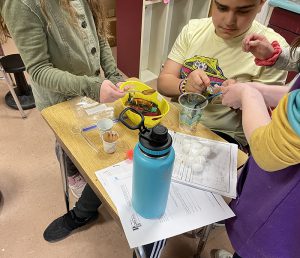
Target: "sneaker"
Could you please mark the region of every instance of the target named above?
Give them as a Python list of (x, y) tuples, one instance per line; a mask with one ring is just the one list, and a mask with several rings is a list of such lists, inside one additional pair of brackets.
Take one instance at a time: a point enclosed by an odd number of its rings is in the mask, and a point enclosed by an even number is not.
[(44, 239), (49, 242), (54, 242), (59, 241), (65, 238), (71, 234), (71, 232), (78, 228), (83, 226), (94, 220), (98, 217), (98, 213), (95, 213), (95, 215), (85, 218), (77, 218), (73, 210), (70, 210), (69, 212), (62, 216), (54, 220), (46, 229), (43, 234)]
[(221, 249), (213, 249), (212, 251), (211, 249), (210, 255), (211, 253), (211, 258), (232, 258), (233, 256), (234, 255), (229, 252), (225, 250)]
[(71, 176), (68, 177), (68, 184), (71, 191), (75, 198), (79, 199), (85, 186), (86, 186), (86, 182), (85, 180), (80, 173), (76, 173), (75, 175)]

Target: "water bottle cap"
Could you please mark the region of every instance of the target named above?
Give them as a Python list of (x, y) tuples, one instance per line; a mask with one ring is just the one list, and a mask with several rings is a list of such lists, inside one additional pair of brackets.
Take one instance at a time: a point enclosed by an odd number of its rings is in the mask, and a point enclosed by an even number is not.
[(140, 143), (142, 146), (150, 151), (159, 152), (166, 150), (170, 148), (172, 144), (172, 139), (169, 133), (167, 128), (161, 125), (158, 125), (154, 127), (153, 128), (143, 132), (144, 133), (140, 133), (139, 138)]
[(164, 143), (166, 143), (168, 140), (168, 129), (165, 127), (161, 125), (158, 125), (153, 128), (150, 135), (151, 139), (153, 139), (153, 141)]

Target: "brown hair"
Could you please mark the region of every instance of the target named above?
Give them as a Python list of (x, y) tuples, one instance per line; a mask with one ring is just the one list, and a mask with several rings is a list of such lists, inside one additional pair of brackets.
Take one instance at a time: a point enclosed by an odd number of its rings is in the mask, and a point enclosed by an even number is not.
[(9, 32), (4, 21), (3, 17), (0, 14), (0, 44), (2, 44), (6, 42), (8, 37), (9, 37)]
[[(297, 37), (292, 43), (291, 45), (290, 54), (291, 57), (294, 55), (297, 48), (298, 47), (300, 46), (300, 37)], [(300, 68), (300, 57), (298, 61), (297, 59), (297, 62)]]
[[(109, 36), (108, 24), (105, 13), (105, 9), (101, 1), (102, 0), (87, 0), (89, 6), (92, 13), (98, 35), (107, 39)], [(75, 27), (78, 26), (76, 20), (76, 13), (72, 6), (70, 4), (70, 0), (59, 0), (60, 5), (69, 15), (68, 19), (71, 25)], [(0, 14), (0, 42), (3, 43), (6, 41), (9, 36), (9, 33), (2, 16)], [(49, 21), (46, 9), (46, 4), (47, 0), (40, 0), (42, 12), (46, 18)]]

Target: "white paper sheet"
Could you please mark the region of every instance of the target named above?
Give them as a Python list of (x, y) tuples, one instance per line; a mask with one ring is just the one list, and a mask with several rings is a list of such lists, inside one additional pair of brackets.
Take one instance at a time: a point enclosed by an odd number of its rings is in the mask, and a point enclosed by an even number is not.
[(237, 170), (237, 158), (238, 148), (236, 144), (216, 141), (188, 135), (176, 132), (169, 131), (173, 139), (173, 145), (175, 152), (175, 161), (172, 179), (177, 182), (215, 193), (232, 198), (236, 198)]
[(130, 246), (132, 248), (170, 237), (222, 220), (235, 216), (234, 214), (224, 201), (221, 196), (180, 184), (172, 182), (165, 215), (161, 218), (152, 220), (146, 219), (138, 215), (133, 209), (131, 205), (132, 171), (132, 162), (128, 161), (124, 161), (113, 166), (96, 172), (97, 177), (108, 193), (117, 208), (124, 231)]

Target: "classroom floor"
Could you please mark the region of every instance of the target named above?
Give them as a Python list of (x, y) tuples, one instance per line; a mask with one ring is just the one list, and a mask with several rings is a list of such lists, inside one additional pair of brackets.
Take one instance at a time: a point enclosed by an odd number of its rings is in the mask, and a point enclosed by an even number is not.
[[(1, 79), (0, 81), (0, 180), (0, 257), (10, 258), (29, 257), (45, 258), (49, 257), (96, 258), (131, 258), (132, 254), (122, 229), (110, 216), (102, 206), (99, 210), (100, 215), (97, 221), (85, 228), (81, 229), (64, 240), (56, 243), (49, 243), (44, 240), (42, 235), (44, 230), (51, 221), (65, 213), (65, 206), (58, 162), (54, 153), (55, 137), (42, 118), (39, 112), (35, 109), (25, 111), (28, 116), (28, 119), (22, 119), (19, 112), (6, 106), (3, 98), (9, 89)], [(192, 258), (196, 251), (198, 241), (182, 235), (174, 237), (169, 240), (161, 258)], [(233, 251), (224, 227), (219, 227), (212, 231), (205, 249), (201, 257), (208, 258), (211, 248), (222, 248)], [(11, 41), (3, 46), (5, 55), (18, 52)], [(117, 50), (113, 49), (114, 55)]]

